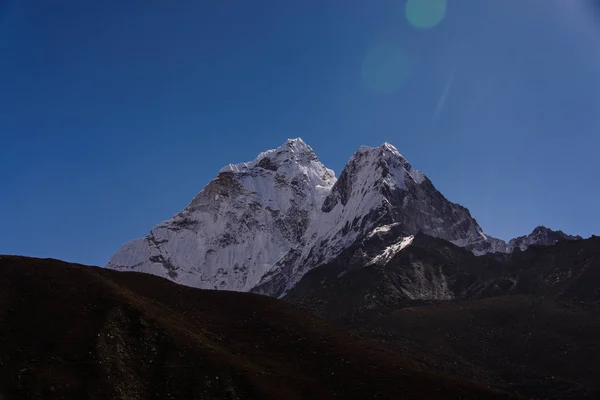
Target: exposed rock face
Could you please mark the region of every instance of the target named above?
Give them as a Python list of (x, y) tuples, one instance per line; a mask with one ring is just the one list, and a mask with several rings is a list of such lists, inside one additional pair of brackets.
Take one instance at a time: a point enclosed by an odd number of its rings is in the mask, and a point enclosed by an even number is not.
[(478, 292), (502, 270), (502, 262), (491, 257), (477, 257), (471, 252), (447, 241), (420, 233), (408, 235), (399, 224), (377, 227), (362, 240), (358, 241), (329, 262), (311, 270), (286, 295), (284, 299), (308, 309), (321, 317), (329, 319), (337, 323), (357, 322), (366, 317), (371, 317), (375, 314), (383, 314), (407, 302), (460, 299), (471, 295), (472, 291)]
[[(290, 139), (279, 148), (262, 153), (252, 162), (228, 165), (201, 191), (183, 211), (152, 229), (148, 236), (125, 244), (110, 260), (108, 268), (146, 272), (168, 278), (178, 283), (203, 288), (256, 292), (273, 296), (283, 296), (311, 269), (329, 262), (356, 243), (363, 241), (378, 228), (396, 226), (403, 232), (404, 238), (420, 233), (443, 239), (469, 250), (478, 255), (495, 252), (508, 253), (514, 248), (524, 249), (533, 244), (553, 245), (557, 240), (577, 238), (538, 227), (531, 235), (515, 239), (509, 243), (487, 236), (465, 207), (448, 201), (422, 172), (415, 170), (393, 145), (386, 143), (377, 148), (362, 146), (350, 159), (337, 181), (333, 172), (320, 162), (311, 147), (300, 139)], [(386, 259), (391, 255), (382, 252), (379, 259)], [(402, 247), (402, 239), (395, 246)]]
[(547, 299), (559, 299), (592, 310), (600, 311), (600, 240), (596, 237), (578, 240), (565, 240), (550, 246), (535, 246), (508, 254), (495, 253), (478, 256), (446, 241), (419, 233), (408, 236), (397, 224), (377, 228), (364, 239), (355, 243), (330, 262), (314, 268), (303, 277), (283, 298), (288, 301), (308, 309), (318, 316), (341, 324), (356, 323), (419, 302), (455, 300), (472, 300), (507, 295), (543, 296)]

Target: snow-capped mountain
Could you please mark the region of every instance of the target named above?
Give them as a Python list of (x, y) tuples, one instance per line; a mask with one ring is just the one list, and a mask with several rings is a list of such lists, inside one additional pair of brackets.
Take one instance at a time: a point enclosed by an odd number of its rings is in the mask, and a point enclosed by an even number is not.
[[(293, 287), (308, 271), (333, 259), (354, 243), (377, 231), (397, 227), (408, 235), (421, 233), (447, 240), (478, 255), (490, 252), (509, 252), (515, 247), (523, 248), (535, 243), (550, 244), (549, 234), (537, 234), (516, 239), (510, 243), (487, 236), (466, 208), (447, 200), (423, 173), (414, 169), (395, 147), (387, 143), (375, 148), (363, 146), (352, 156), (337, 181), (333, 172), (321, 163), (310, 146), (299, 138), (288, 140), (279, 148), (261, 153), (253, 162), (228, 165), (201, 191), (183, 211), (152, 229), (148, 236), (125, 244), (111, 259), (107, 267), (122, 270), (133, 270), (155, 274), (185, 285), (203, 288), (256, 292), (280, 297)], [(400, 238), (398, 250), (410, 244)], [(373, 257), (389, 257), (383, 254)]]
[(351, 157), (320, 209), (319, 223), (311, 224), (303, 243), (274, 266), (253, 290), (260, 293), (279, 296), (292, 288), (305, 273), (314, 267), (328, 262), (353, 243), (379, 227), (401, 224), (401, 229), (409, 235), (419, 232), (444, 239), (479, 252), (506, 250), (506, 244), (498, 239), (488, 238), (466, 208), (447, 200), (423, 173), (412, 168), (411, 164), (388, 142), (377, 148), (363, 146)]
[(584, 238), (578, 236), (568, 235), (561, 231), (554, 231), (543, 226), (538, 226), (528, 235), (518, 237), (510, 240), (508, 244), (508, 248), (510, 252), (518, 249), (522, 251), (526, 250), (529, 246), (536, 245), (550, 246), (562, 240), (580, 240)]
[(279, 148), (262, 153), (252, 162), (228, 165), (199, 193), (183, 211), (152, 229), (146, 237), (125, 244), (109, 261), (108, 268), (145, 272), (161, 276), (182, 284), (203, 288), (243, 291), (251, 290), (275, 263), (301, 242), (310, 224), (317, 219), (318, 210), (336, 180), (333, 171), (326, 168), (317, 158), (313, 150), (300, 139), (289, 140)]

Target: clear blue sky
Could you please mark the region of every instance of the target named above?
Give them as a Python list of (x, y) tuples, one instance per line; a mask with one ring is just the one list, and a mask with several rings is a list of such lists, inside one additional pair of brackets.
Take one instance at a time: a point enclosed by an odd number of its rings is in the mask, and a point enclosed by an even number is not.
[(337, 175), (357, 147), (391, 142), (450, 199), (468, 207), (487, 233), (505, 239), (530, 232), (538, 224), (586, 236), (599, 231), (600, 163), (600, 19), (594, 18), (588, 1), (544, 0), (449, 0), (443, 20), (435, 10), (406, 14), (405, 0), (256, 0), (159, 1), (155, 0), (5, 0), (0, 2), (0, 252), (62, 259), (102, 266), (125, 241), (146, 235), (150, 228), (182, 209), (225, 164), (251, 160), (261, 151), (278, 146), (289, 137), (302, 137)]

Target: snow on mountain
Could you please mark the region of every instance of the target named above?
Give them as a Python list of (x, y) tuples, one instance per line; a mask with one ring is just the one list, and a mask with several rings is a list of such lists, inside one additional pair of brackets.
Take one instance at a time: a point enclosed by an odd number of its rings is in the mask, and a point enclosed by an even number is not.
[(199, 193), (183, 211), (152, 229), (146, 237), (125, 244), (109, 261), (107, 268), (145, 272), (161, 276), (182, 284), (203, 288), (243, 291), (249, 291), (276, 262), (299, 244), (311, 222), (315, 220), (320, 206), (336, 180), (334, 172), (328, 169), (318, 160), (312, 148), (300, 139), (291, 139), (279, 148), (261, 153), (253, 162), (228, 165)]
[(561, 231), (554, 231), (543, 226), (538, 226), (528, 235), (518, 237), (510, 240), (508, 244), (509, 252), (518, 249), (522, 251), (526, 250), (529, 246), (536, 245), (550, 246), (562, 240), (579, 240), (583, 239), (582, 237), (569, 235)]
[[(505, 243), (497, 239), (487, 237), (467, 209), (446, 199), (422, 172), (413, 169), (410, 163), (388, 142), (377, 148), (361, 146), (348, 162), (323, 204), (318, 223), (310, 225), (304, 242), (275, 265), (253, 290), (268, 295), (280, 296), (293, 287), (307, 271), (332, 259), (357, 240), (377, 228), (393, 224), (400, 224), (404, 232), (410, 235), (420, 232), (447, 240), (472, 250), (500, 248), (505, 251)], [(501, 242), (504, 246), (498, 246), (496, 241)]]
[(380, 263), (385, 264), (394, 257), (397, 253), (405, 248), (411, 244), (414, 239), (413, 235), (404, 237), (399, 240), (386, 248), (378, 255), (371, 260), (367, 265), (379, 264)]
[(394, 240), (382, 253), (373, 256), (372, 263), (376, 264), (393, 256), (410, 244), (414, 234), (421, 233), (447, 240), (478, 255), (490, 252), (510, 252), (514, 247), (523, 248), (536, 243), (551, 244), (556, 236), (544, 231), (516, 239), (509, 243), (487, 236), (466, 208), (447, 200), (423, 173), (414, 169), (395, 147), (387, 143), (377, 147), (362, 146), (350, 159), (337, 180), (333, 172), (321, 163), (310, 146), (299, 138), (287, 140), (281, 147), (261, 153), (254, 161), (226, 166), (191, 202), (183, 211), (152, 229), (146, 237), (125, 244), (109, 261), (108, 268), (152, 273), (186, 285), (202, 288), (256, 292), (274, 296), (282, 296), (293, 287), (308, 271), (333, 259), (356, 242), (393, 229), (400, 229), (405, 235)]

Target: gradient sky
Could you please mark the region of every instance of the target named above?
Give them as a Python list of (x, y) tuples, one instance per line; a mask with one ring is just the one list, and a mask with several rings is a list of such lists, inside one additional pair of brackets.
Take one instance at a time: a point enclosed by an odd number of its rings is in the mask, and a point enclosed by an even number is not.
[(460, 0), (453, 1), (431, 0), (431, 10), (418, 10), (404, 0), (292, 0), (120, 1), (72, 0), (0, 0), (0, 252), (103, 265), (125, 241), (146, 235), (150, 228), (181, 210), (226, 164), (253, 160), (259, 152), (281, 145), (287, 138), (301, 137), (313, 147), (321, 160), (338, 174), (360, 144), (378, 145), (388, 140), (418, 169), (423, 170), (447, 198), (468, 207), (487, 233), (505, 239), (528, 233), (538, 224), (586, 236), (599, 232), (600, 212), (600, 19), (594, 18), (590, 2), (582, 0)]

